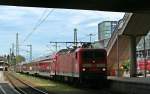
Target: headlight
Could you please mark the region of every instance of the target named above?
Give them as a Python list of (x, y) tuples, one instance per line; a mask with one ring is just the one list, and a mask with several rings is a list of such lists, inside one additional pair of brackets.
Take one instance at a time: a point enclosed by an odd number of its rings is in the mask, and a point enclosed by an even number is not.
[(102, 71), (106, 71), (106, 68), (102, 68)]
[(82, 71), (86, 71), (86, 69), (84, 68), (82, 68)]
[(92, 62), (95, 63), (94, 59)]

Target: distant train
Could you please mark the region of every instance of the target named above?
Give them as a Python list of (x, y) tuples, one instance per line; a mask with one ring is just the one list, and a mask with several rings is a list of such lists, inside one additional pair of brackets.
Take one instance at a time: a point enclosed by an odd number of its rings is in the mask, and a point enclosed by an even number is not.
[(9, 66), (9, 64), (4, 62), (3, 60), (0, 60), (0, 71), (7, 71), (7, 70)]
[(142, 59), (137, 60), (137, 68), (138, 72), (142, 73), (143, 75), (144, 73), (145, 68), (148, 74), (149, 73), (150, 75), (150, 59), (145, 59), (144, 61), (144, 58), (140, 58)]
[(16, 67), (16, 71), (18, 72), (22, 72), (30, 74), (32, 74), (49, 77), (53, 79), (61, 80), (66, 81), (73, 82), (77, 82), (75, 81), (81, 82), (87, 80), (96, 80), (94, 81), (102, 80), (106, 80), (107, 76), (107, 53), (105, 49), (84, 48), (83, 48), (79, 48), (75, 49), (62, 49), (52, 56), (48, 56), (44, 58), (40, 58), (31, 62), (32, 63), (18, 64)]

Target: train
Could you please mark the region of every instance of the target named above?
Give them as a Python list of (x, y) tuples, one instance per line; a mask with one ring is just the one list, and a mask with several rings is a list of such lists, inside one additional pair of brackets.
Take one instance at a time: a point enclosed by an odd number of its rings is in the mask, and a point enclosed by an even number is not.
[(77, 48), (75, 49), (62, 49), (60, 50), (56, 53), (52, 55), (47, 56), (43, 58), (39, 58), (29, 63), (19, 64), (15, 66), (15, 68), (16, 72), (20, 72), (30, 74), (43, 76), (48, 77), (52, 79), (59, 80), (61, 80), (69, 82), (77, 82), (81, 83), (84, 81), (102, 81), (107, 79), (107, 53), (105, 49), (86, 48)]
[(147, 74), (150, 74), (150, 59), (146, 59), (143, 58), (139, 59), (137, 61), (137, 68), (138, 74), (144, 75), (144, 71), (146, 70)]

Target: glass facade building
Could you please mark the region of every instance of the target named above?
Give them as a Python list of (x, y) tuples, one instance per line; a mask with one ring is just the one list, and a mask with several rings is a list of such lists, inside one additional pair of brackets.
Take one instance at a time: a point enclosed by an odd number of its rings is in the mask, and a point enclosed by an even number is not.
[(118, 22), (116, 21), (104, 21), (98, 24), (98, 39), (101, 43), (101, 45), (102, 43), (104, 47), (106, 47), (109, 40), (110, 39), (113, 32)]
[(150, 32), (145, 36), (141, 37), (141, 38), (138, 42), (138, 37), (137, 39), (138, 43), (136, 48), (137, 62), (137, 70), (138, 74), (144, 75), (145, 73), (145, 75), (150, 74)]
[[(143, 36), (137, 45), (136, 50), (137, 48), (137, 58), (144, 58), (144, 52), (146, 54), (146, 58), (150, 58), (150, 32), (145, 36)], [(145, 50), (144, 47), (144, 40), (145, 42)]]

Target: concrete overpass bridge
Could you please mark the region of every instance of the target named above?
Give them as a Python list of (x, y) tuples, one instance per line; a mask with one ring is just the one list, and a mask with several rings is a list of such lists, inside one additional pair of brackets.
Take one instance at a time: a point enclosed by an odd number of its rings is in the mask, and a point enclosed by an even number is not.
[(81, 9), (94, 10), (109, 11), (132, 12), (149, 12), (150, 8), (148, 0), (137, 0), (139, 1), (135, 0), (0, 0), (0, 5), (4, 5), (19, 6), (36, 7), (41, 7), (54, 8), (77, 9)]
[(130, 73), (131, 77), (134, 76), (136, 76), (136, 45), (139, 41), (141, 37), (147, 34), (150, 29), (150, 14), (146, 14), (132, 13), (126, 13), (122, 21), (122, 23), (120, 23), (116, 29), (116, 32), (114, 32), (107, 46), (108, 58), (108, 70), (112, 71), (111, 70), (113, 66), (114, 67), (119, 71), (120, 63), (124, 62), (126, 60), (130, 59), (131, 63), (130, 70), (131, 68)]

